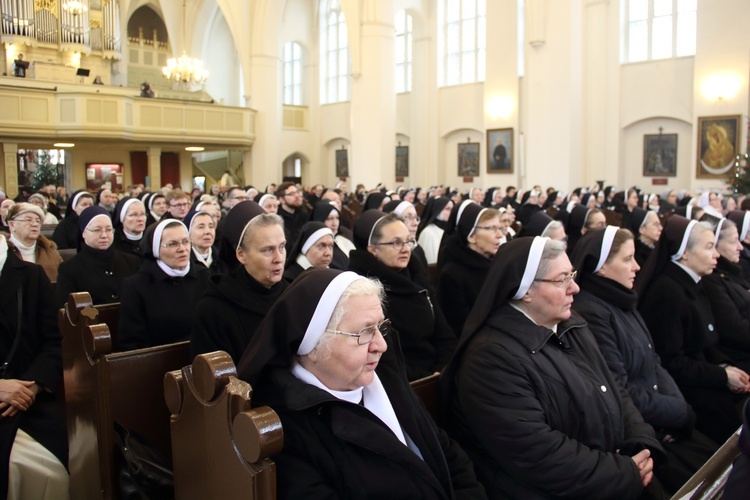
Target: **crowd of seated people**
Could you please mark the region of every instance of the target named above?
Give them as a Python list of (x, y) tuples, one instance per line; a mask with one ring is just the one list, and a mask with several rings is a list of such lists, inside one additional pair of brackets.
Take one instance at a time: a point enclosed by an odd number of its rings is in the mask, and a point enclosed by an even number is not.
[[(89, 291), (94, 304), (120, 303), (117, 351), (190, 340), (192, 355), (225, 350), (257, 392), (256, 404), (268, 404), (280, 414), (285, 432), (284, 452), (276, 458), (281, 497), (355, 495), (358, 490), (399, 497), (473, 498), (578, 496), (632, 498), (672, 495), (741, 424), (741, 406), (750, 392), (750, 202), (711, 191), (698, 198), (671, 190), (653, 194), (598, 186), (564, 191), (540, 186), (458, 190), (445, 187), (347, 190), (346, 185), (304, 187), (287, 181), (262, 188), (216, 185), (204, 194), (197, 188), (190, 193), (170, 185), (153, 192), (134, 185), (127, 193), (75, 191), (61, 204), (52, 196), (0, 201), (0, 234), (8, 251), (0, 281), (10, 279), (11, 269), (34, 269), (39, 294), (23, 306), (50, 308), (38, 314), (34, 335), (54, 338), (39, 321), (65, 303), (70, 292)], [(11, 397), (0, 395), (0, 408), (14, 414), (28, 411), (46, 390), (53, 397), (57, 388), (18, 367)], [(442, 431), (423, 411), (407, 383), (437, 373), (441, 374)], [(51, 428), (33, 439), (65, 465)], [(63, 206), (65, 211), (50, 241), (41, 228)], [(6, 345), (11, 345), (17, 325), (9, 320), (0, 324)], [(63, 262), (57, 248), (78, 251)], [(20, 446), (10, 434), (0, 449)], [(10, 483), (24, 473), (11, 468)], [(378, 441), (373, 449), (361, 440)]]

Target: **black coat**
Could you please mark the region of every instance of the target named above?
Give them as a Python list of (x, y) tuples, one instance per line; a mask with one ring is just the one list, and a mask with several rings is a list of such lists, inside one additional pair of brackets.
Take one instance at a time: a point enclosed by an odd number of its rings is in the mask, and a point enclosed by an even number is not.
[(662, 366), (653, 346), (653, 341), (643, 319), (636, 308), (637, 295), (611, 280), (594, 276), (587, 276), (581, 286), (582, 290), (575, 298), (573, 307), (586, 321), (596, 340), (607, 365), (616, 378), (626, 389), (646, 421), (657, 429), (680, 429), (689, 423), (689, 406), (674, 380)]
[(408, 267), (398, 273), (381, 263), (366, 250), (353, 250), (350, 255), (350, 270), (364, 276), (378, 278), (386, 288), (385, 314), (391, 321), (394, 329), (399, 332), (405, 359), (408, 379), (414, 380), (442, 370), (450, 358), (456, 345), (456, 337), (445, 319), (436, 299), (435, 294), (429, 283), (429, 279), (418, 261), (410, 259)]
[(206, 268), (191, 267), (187, 275), (183, 277), (172, 278), (161, 270), (155, 260), (147, 259), (138, 272), (124, 281), (122, 286), (118, 346), (119, 350), (128, 350), (172, 343), (190, 339), (192, 326), (192, 312), (207, 286), (210, 274)]
[(467, 318), (476, 301), (490, 267), (492, 261), (465, 245), (458, 243), (457, 238), (451, 238), (446, 244), (444, 251), (448, 262), (442, 269), (439, 276), (437, 289), (440, 306), (456, 337), (460, 336)]
[(67, 302), (69, 294), (73, 292), (89, 292), (94, 305), (119, 302), (124, 280), (138, 272), (142, 261), (136, 256), (115, 250), (111, 248), (107, 251), (100, 251), (83, 244), (81, 251), (69, 260), (61, 263), (58, 269), (58, 278), (56, 286), (57, 304), (62, 306)]
[(275, 456), (279, 499), (304, 499), (308, 500), (338, 498), (367, 499), (486, 499), (485, 492), (476, 480), (472, 465), (465, 453), (437, 427), (404, 378), (403, 361), (399, 362), (396, 334), (387, 336), (388, 349), (383, 355), (376, 370), (403, 429), (420, 451), (422, 459), (398, 440), (392, 431), (365, 407), (334, 398), (329, 393), (300, 381), (286, 368), (269, 369), (255, 386), (254, 405), (270, 405), (279, 415), (284, 431), (284, 447), (280, 455)]
[(137, 256), (142, 262), (143, 258), (143, 251), (141, 247), (141, 240), (129, 240), (122, 230), (122, 228), (115, 228), (113, 243), (113, 247), (115, 250)]
[(725, 363), (731, 364), (731, 359), (717, 348), (719, 339), (710, 305), (701, 285), (693, 280), (686, 272), (673, 262), (669, 262), (646, 291), (641, 301), (639, 308), (649, 330), (653, 335), (654, 344), (664, 366), (676, 381), (681, 391), (697, 414), (697, 428), (715, 441), (724, 442), (741, 424), (734, 408), (734, 398), (727, 385), (727, 375), (725, 369), (719, 365)]
[[(3, 440), (12, 440), (0, 444), (2, 450), (9, 452), (14, 434), (10, 428), (16, 424), (33, 438), (50, 451), (66, 466), (68, 454), (67, 437), (62, 380), (61, 338), (57, 326), (57, 310), (53, 288), (43, 269), (39, 266), (24, 262), (9, 251), (0, 276), (0, 360), (5, 361), (18, 331), (18, 290), (21, 290), (22, 308), (20, 338), (16, 351), (3, 378), (34, 381), (42, 387), (28, 411), (18, 411), (16, 422), (13, 418), (3, 418), (0, 427)], [(7, 455), (0, 458), (5, 461), (4, 470), (7, 475)]]
[(626, 392), (611, 374), (585, 322), (576, 313), (557, 326), (557, 335), (547, 328), (536, 325), (508, 303), (491, 313), (484, 325), (466, 342), (443, 374), (451, 425), (453, 435), (472, 458), (480, 481), (484, 484), (490, 498), (540, 498), (563, 497), (598, 498), (636, 498), (642, 490), (639, 472), (631, 456), (647, 447), (657, 459), (662, 449), (651, 427), (645, 423)]
[[(641, 241), (636, 236), (635, 243), (635, 257), (636, 261), (641, 268), (644, 268), (645, 264), (653, 249)], [(625, 227), (624, 225), (620, 227)]]
[(192, 358), (198, 354), (221, 350), (226, 351), (237, 365), (258, 326), (272, 305), (286, 288), (287, 284), (282, 280), (269, 289), (259, 283), (246, 272), (244, 268), (239, 268), (229, 274), (212, 276), (205, 294), (198, 300), (193, 313), (193, 325), (191, 343)]
[(750, 281), (750, 245), (743, 244), (743, 249), (740, 255), (740, 265), (742, 269), (742, 275), (746, 281)]
[(742, 277), (742, 267), (738, 264), (733, 264), (720, 256), (716, 270), (702, 280), (703, 285), (709, 300), (719, 333), (719, 341), (718, 348), (731, 358), (736, 365), (746, 371), (750, 370), (750, 284)]
[(287, 253), (291, 252), (299, 236), (301, 228), (309, 219), (309, 213), (301, 207), (296, 209), (294, 213), (290, 213), (279, 206), (278, 215), (284, 220), (284, 230), (286, 241), (286, 247)]
[(81, 245), (82, 238), (80, 229), (78, 226), (78, 217), (77, 213), (73, 211), (70, 211), (60, 222), (55, 228), (51, 239), (57, 244), (58, 249), (78, 249)]
[(203, 269), (208, 269), (211, 275), (212, 276), (220, 274), (225, 274), (229, 272), (229, 266), (219, 258), (219, 249), (217, 245), (212, 248), (212, 261), (210, 267), (206, 267), (206, 265), (197, 258), (194, 249), (191, 248), (190, 257), (191, 266), (198, 266)]

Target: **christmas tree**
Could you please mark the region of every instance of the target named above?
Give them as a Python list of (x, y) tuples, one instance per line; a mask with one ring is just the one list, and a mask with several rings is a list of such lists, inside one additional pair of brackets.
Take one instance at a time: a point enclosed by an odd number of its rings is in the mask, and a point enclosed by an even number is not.
[(35, 192), (44, 186), (49, 184), (56, 185), (58, 178), (57, 165), (53, 165), (50, 161), (50, 156), (48, 151), (44, 150), (40, 150), (37, 161), (36, 169), (32, 175), (30, 180), (33, 191)]

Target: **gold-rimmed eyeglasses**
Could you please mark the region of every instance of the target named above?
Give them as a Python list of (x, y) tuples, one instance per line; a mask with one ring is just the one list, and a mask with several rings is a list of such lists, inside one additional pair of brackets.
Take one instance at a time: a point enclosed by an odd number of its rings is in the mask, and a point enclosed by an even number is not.
[(358, 345), (365, 345), (370, 343), (374, 338), (375, 334), (379, 331), (382, 336), (386, 337), (390, 330), (391, 326), (391, 322), (388, 318), (377, 324), (365, 327), (356, 333), (351, 333), (333, 329), (326, 329), (325, 331), (327, 332), (354, 337), (357, 339)]

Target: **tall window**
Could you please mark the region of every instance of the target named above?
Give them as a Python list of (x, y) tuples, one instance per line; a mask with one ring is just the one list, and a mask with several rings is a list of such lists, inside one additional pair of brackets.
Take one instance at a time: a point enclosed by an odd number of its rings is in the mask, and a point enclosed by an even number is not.
[(284, 83), (284, 104), (295, 105), (302, 105), (301, 88), (301, 73), (302, 69), (301, 48), (299, 44), (295, 42), (287, 42), (283, 47)]
[(395, 84), (396, 93), (409, 92), (412, 90), (412, 18), (406, 11), (402, 10), (397, 13), (395, 20), (395, 61), (396, 65)]
[(626, 0), (622, 2), (623, 37), (621, 61), (626, 62), (633, 62), (694, 55), (696, 44), (696, 30), (697, 0)]
[(349, 100), (350, 96), (349, 81), (349, 65), (348, 32), (346, 22), (338, 0), (323, 0), (323, 7), (321, 11), (321, 86), (321, 102), (325, 104)]
[(443, 86), (485, 81), (486, 44), (485, 28), (486, 22), (486, 0), (438, 0), (439, 85)]

